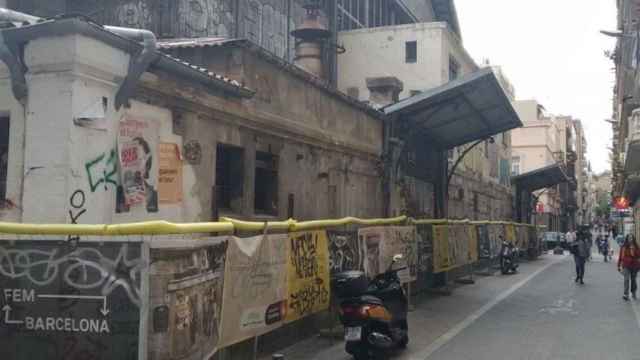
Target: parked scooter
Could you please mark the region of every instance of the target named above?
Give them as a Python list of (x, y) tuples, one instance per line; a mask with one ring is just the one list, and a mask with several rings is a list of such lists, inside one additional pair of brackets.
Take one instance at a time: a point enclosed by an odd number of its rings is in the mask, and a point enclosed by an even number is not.
[(333, 280), (334, 290), (340, 301), (340, 319), (345, 328), (346, 351), (357, 360), (376, 359), (384, 359), (391, 350), (406, 347), (409, 341), (407, 316), (408, 308), (408, 301), (397, 273), (407, 268), (400, 268), (399, 263), (402, 259), (403, 255), (395, 255), (389, 269), (384, 273), (377, 276), (369, 282), (364, 272), (358, 271), (349, 271), (341, 273), (335, 275)]
[(500, 266), (502, 274), (516, 273), (519, 266), (518, 261), (518, 256), (519, 252), (518, 248), (511, 243), (504, 240), (503, 241), (500, 253)]

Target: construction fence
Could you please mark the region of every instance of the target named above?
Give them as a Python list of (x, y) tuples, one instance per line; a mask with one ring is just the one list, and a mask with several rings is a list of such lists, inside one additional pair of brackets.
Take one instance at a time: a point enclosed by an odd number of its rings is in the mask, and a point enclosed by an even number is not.
[(489, 265), (498, 258), (502, 238), (515, 243), (532, 258), (542, 251), (535, 226), (503, 222), (483, 222), (413, 219), (401, 217), (392, 219), (346, 219), (303, 222), (293, 221), (259, 223), (225, 219), (218, 223), (172, 224), (163, 221), (120, 225), (37, 225), (0, 223), (0, 304), (3, 314), (0, 329), (0, 359), (150, 359), (155, 360), (208, 359), (220, 349), (269, 333), (283, 326), (327, 310), (331, 302), (331, 275), (342, 271), (359, 270), (372, 277), (387, 270), (395, 254), (403, 254), (408, 268), (400, 275), (402, 282), (424, 289), (425, 278), (484, 261)]

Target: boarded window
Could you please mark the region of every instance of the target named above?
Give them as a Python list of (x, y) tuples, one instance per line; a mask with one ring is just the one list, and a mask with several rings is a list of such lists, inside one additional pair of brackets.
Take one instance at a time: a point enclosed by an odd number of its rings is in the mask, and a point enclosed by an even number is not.
[(417, 61), (417, 41), (411, 41), (405, 43), (405, 59), (406, 63), (416, 63)]
[(233, 211), (238, 213), (242, 211), (242, 203), (244, 176), (244, 152), (242, 148), (223, 144), (218, 144), (216, 158), (216, 204), (219, 209), (224, 209)]
[(9, 139), (10, 117), (0, 117), (0, 199), (5, 199), (6, 197), (7, 182), (8, 164)]
[(257, 151), (256, 156), (255, 181), (255, 194), (254, 209), (257, 214), (278, 215), (278, 157), (269, 153)]

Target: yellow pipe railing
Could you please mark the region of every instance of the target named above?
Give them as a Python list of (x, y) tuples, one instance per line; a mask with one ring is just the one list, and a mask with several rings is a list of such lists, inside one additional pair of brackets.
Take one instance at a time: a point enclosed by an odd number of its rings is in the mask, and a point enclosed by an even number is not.
[(268, 231), (302, 231), (327, 228), (332, 228), (350, 225), (373, 226), (398, 225), (442, 225), (446, 224), (501, 225), (505, 224), (535, 226), (530, 224), (522, 224), (500, 221), (481, 221), (438, 219), (417, 219), (400, 216), (393, 218), (383, 218), (365, 219), (354, 217), (347, 217), (340, 219), (315, 220), (298, 222), (293, 219), (283, 221), (261, 222), (246, 221), (223, 217), (220, 222), (182, 223), (175, 223), (164, 221), (152, 221), (132, 223), (103, 225), (67, 224), (35, 224), (0, 222), (0, 233), (7, 234), (32, 235), (63, 235), (106, 236), (129, 235), (165, 235), (199, 233), (232, 233), (236, 231), (244, 231), (253, 232)]

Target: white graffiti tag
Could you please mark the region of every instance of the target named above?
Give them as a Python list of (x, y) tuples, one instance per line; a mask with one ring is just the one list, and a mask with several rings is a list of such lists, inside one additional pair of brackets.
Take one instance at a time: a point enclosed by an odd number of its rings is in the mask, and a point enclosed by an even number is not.
[(140, 307), (140, 278), (144, 263), (141, 258), (129, 259), (129, 244), (123, 244), (114, 259), (105, 256), (98, 249), (90, 248), (82, 248), (63, 255), (59, 249), (54, 249), (47, 251), (31, 249), (20, 249), (0, 247), (0, 275), (13, 279), (26, 278), (37, 286), (45, 286), (50, 284), (60, 276), (63, 281), (72, 288), (85, 290), (99, 288), (103, 297), (111, 294), (116, 288), (121, 287), (127, 294), (131, 302)]

